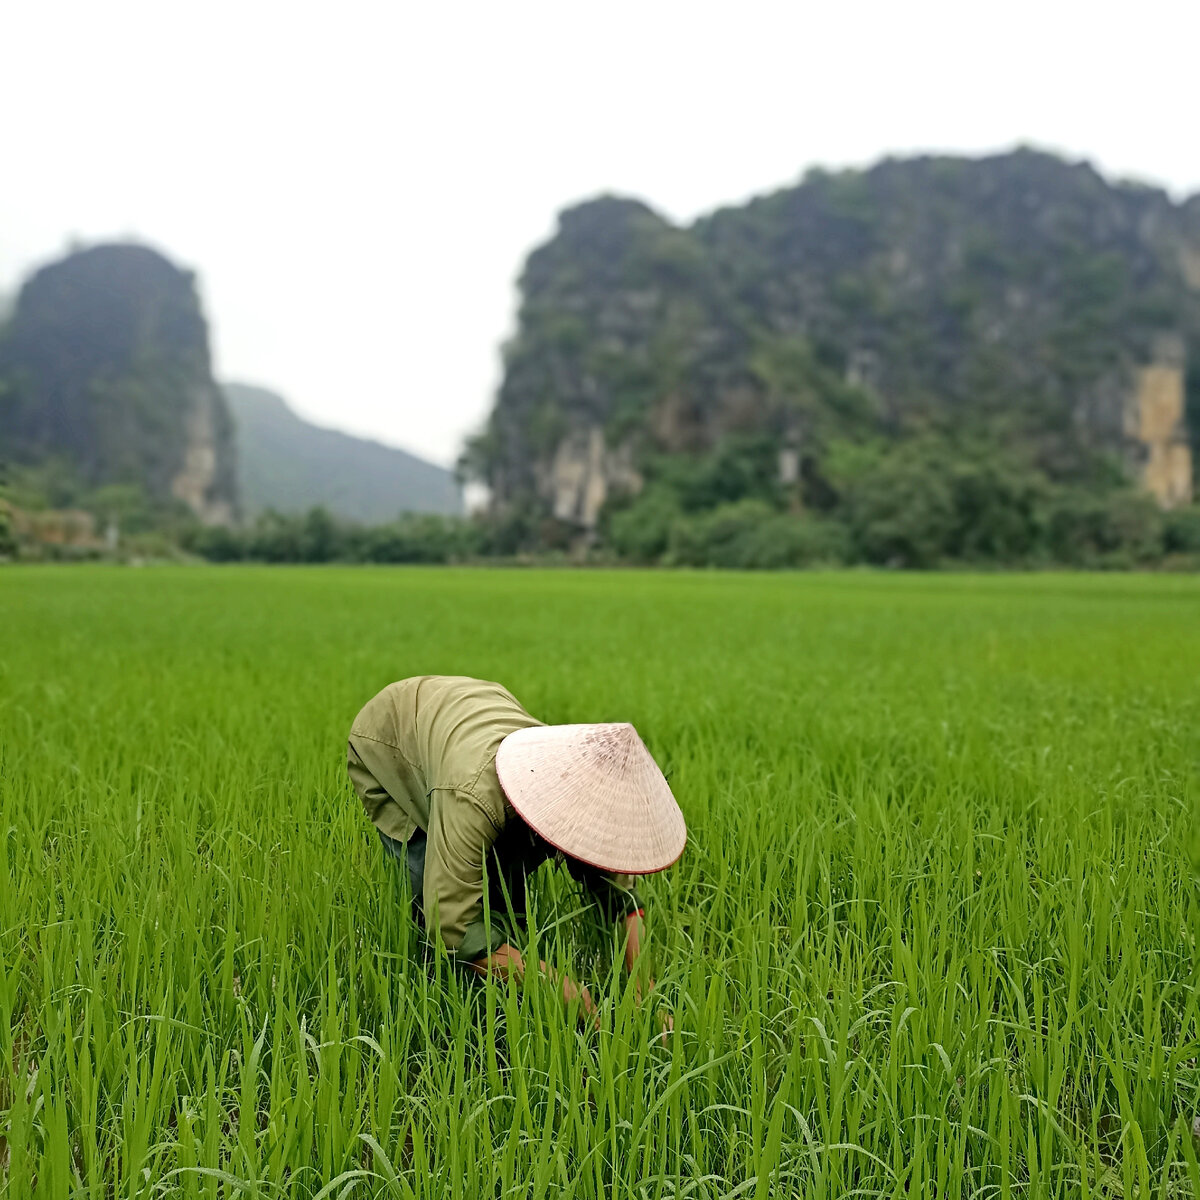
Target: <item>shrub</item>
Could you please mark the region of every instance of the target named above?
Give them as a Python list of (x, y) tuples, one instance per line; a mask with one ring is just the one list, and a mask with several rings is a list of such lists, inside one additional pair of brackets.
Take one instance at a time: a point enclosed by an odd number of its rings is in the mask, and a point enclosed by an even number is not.
[(1048, 482), (1041, 473), (1011, 458), (998, 455), (964, 458), (951, 467), (949, 482), (954, 514), (954, 524), (946, 549), (951, 556), (972, 561), (1014, 562), (1027, 559), (1037, 554), (1043, 539), (1041, 512), (1049, 492)]
[(748, 568), (779, 569), (845, 562), (849, 556), (849, 542), (844, 526), (833, 521), (789, 514), (776, 513), (764, 520), (748, 533), (744, 545), (742, 565)]
[(605, 520), (607, 544), (621, 557), (639, 563), (651, 563), (660, 560), (669, 546), (672, 527), (681, 518), (682, 510), (676, 493), (661, 484), (651, 484), (627, 507), (612, 512)]
[(804, 516), (776, 512), (762, 501), (744, 500), (697, 515), (678, 518), (672, 527), (667, 561), (676, 565), (721, 567), (735, 569), (782, 569), (843, 560), (848, 552), (844, 530), (832, 522)]
[(185, 549), (210, 561), (217, 562), (230, 562), (245, 559), (247, 552), (246, 539), (240, 531), (222, 526), (208, 527), (196, 526), (187, 530), (181, 540)]
[(1163, 538), (1164, 548), (1168, 553), (1185, 554), (1200, 554), (1200, 503), (1183, 508), (1176, 509), (1166, 514), (1163, 519)]
[(771, 504), (779, 500), (781, 491), (778, 479), (778, 447), (775, 438), (764, 434), (741, 434), (727, 436), (708, 454), (698, 457), (683, 455), (664, 456), (651, 464), (650, 477), (675, 494), (686, 511), (704, 511), (735, 501), (754, 498)]
[(928, 452), (926, 447), (915, 444), (904, 444), (881, 458), (873, 469), (860, 474), (843, 487), (842, 503), (855, 554), (869, 562), (904, 567), (932, 567), (949, 551), (959, 524), (949, 462)]
[(1044, 517), (1048, 550), (1056, 561), (1077, 566), (1100, 566), (1117, 569), (1153, 561), (1161, 556), (1163, 545), (1163, 516), (1151, 498), (1128, 490), (1102, 494), (1063, 488), (1052, 494)]
[(774, 511), (761, 500), (743, 500), (718, 507), (710, 511), (678, 519), (671, 528), (667, 561), (675, 565), (737, 568), (745, 565), (746, 549), (758, 526), (772, 517)]
[(301, 519), (268, 510), (259, 516), (249, 535), (247, 550), (247, 557), (261, 561), (274, 563), (303, 562), (304, 540)]
[(0, 499), (0, 558), (16, 557), (18, 550), (17, 538), (12, 526), (11, 516), (6, 503)]
[(362, 529), (356, 536), (349, 556), (357, 560), (380, 563), (445, 563), (460, 560), (478, 552), (479, 539), (476, 525), (459, 519), (430, 514), (404, 514), (395, 521), (386, 525)]

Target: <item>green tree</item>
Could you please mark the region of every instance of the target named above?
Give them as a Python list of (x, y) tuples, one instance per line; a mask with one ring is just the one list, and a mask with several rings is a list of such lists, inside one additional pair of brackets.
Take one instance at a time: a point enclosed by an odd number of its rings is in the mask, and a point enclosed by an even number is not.
[(682, 515), (682, 507), (678, 496), (673, 489), (660, 483), (648, 485), (629, 505), (608, 514), (605, 522), (607, 542), (620, 557), (638, 563), (653, 563), (659, 561), (668, 548), (672, 527)]
[(1012, 562), (1027, 560), (1037, 554), (1043, 542), (1041, 513), (1049, 491), (1049, 483), (1040, 472), (1004, 454), (983, 452), (957, 459), (950, 466), (949, 482), (955, 517), (945, 550), (951, 557), (973, 561)]
[(246, 559), (248, 552), (248, 538), (242, 531), (223, 526), (202, 526), (197, 524), (190, 527), (183, 536), (182, 543), (185, 549), (212, 562), (232, 562)]
[(1163, 533), (1164, 548), (1168, 553), (1185, 554), (1200, 554), (1200, 503), (1173, 510), (1165, 515)]
[(675, 565), (738, 568), (747, 566), (747, 548), (757, 528), (773, 516), (774, 510), (760, 499), (742, 499), (678, 521), (672, 527), (668, 551), (668, 561)]
[(807, 516), (778, 512), (760, 500), (744, 499), (701, 513), (681, 516), (672, 524), (667, 560), (675, 565), (719, 567), (733, 569), (783, 569), (844, 560), (847, 550), (844, 532), (836, 523)]
[(9, 558), (16, 557), (18, 550), (18, 545), (16, 535), (12, 525), (11, 515), (7, 503), (0, 499), (0, 558)]
[(746, 499), (757, 499), (771, 506), (778, 506), (783, 499), (779, 479), (778, 440), (768, 433), (729, 435), (709, 453), (697, 456), (683, 455), (662, 456), (651, 463), (649, 469), (650, 478), (676, 495), (682, 508), (691, 512), (704, 511), (720, 505)]
[(341, 556), (344, 540), (341, 527), (325, 508), (319, 506), (311, 509), (304, 517), (301, 534), (301, 553), (303, 561), (313, 563), (329, 562)]
[(1124, 568), (1157, 560), (1163, 551), (1164, 518), (1151, 498), (1130, 490), (1102, 493), (1064, 487), (1056, 490), (1048, 502), (1045, 517), (1048, 549), (1056, 561), (1072, 565)]
[(305, 538), (301, 518), (287, 516), (268, 509), (258, 517), (248, 539), (247, 557), (261, 561), (279, 563), (294, 563), (304, 561)]
[(871, 563), (913, 568), (933, 567), (950, 551), (958, 520), (951, 477), (953, 459), (939, 442), (918, 440), (902, 443), (882, 454), (864, 453), (856, 462), (844, 463), (838, 480), (840, 494), (839, 515), (847, 523), (855, 555)]

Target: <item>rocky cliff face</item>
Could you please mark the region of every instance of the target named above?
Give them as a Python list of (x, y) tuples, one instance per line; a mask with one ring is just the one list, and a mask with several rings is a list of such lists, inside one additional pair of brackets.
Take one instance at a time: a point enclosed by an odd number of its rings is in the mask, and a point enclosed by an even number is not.
[(1136, 386), (1128, 395), (1124, 435), (1132, 462), (1133, 473), (1165, 510), (1190, 502), (1193, 494), (1193, 461), (1186, 416), (1186, 384), (1184, 345), (1179, 337), (1163, 337), (1156, 345), (1151, 363), (1138, 371)]
[(615, 490), (636, 489), (646, 455), (700, 453), (735, 432), (767, 433), (777, 440), (781, 465), (795, 476), (819, 473), (822, 448), (832, 437), (900, 437), (925, 429), (968, 429), (1006, 444), (1019, 443), (1051, 477), (1069, 478), (1098, 454), (1117, 456), (1165, 508), (1190, 498), (1196, 398), (1187, 367), (1200, 361), (1200, 196), (1181, 206), (1154, 188), (1110, 185), (1089, 167), (1022, 150), (982, 161), (946, 158), (887, 161), (866, 172), (812, 173), (799, 185), (677, 229), (638, 202), (606, 198), (566, 211), (554, 238), (531, 255), (522, 274), (519, 330), (507, 350), (504, 380), (487, 431), (470, 447), (467, 463), (491, 482), (499, 506), (530, 498), (545, 511), (587, 529)]
[(223, 396), (212, 379), (206, 326), (192, 277), (149, 248), (133, 245), (102, 245), (75, 253), (33, 274), (20, 291), (0, 349), (0, 454), (17, 462), (59, 461), (89, 487), (112, 483), (136, 483), (156, 502), (181, 501), (205, 523), (226, 523), (233, 519), (237, 503), (231, 419)]

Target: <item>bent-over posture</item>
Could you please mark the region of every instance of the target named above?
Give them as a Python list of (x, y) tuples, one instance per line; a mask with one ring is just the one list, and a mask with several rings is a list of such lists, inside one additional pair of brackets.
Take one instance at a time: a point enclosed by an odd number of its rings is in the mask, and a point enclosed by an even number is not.
[[(387, 854), (408, 867), (416, 916), (458, 961), (485, 975), (524, 971), (522, 957), (509, 941), (515, 934), (509, 915), (523, 920), (527, 877), (548, 858), (557, 855), (614, 924), (626, 926), (626, 965), (631, 971), (641, 949), (644, 910), (632, 877), (666, 869), (681, 855), (687, 835), (683, 818), (663, 775), (630, 724), (542, 725), (500, 684), (464, 677), (420, 676), (386, 686), (356, 716), (349, 737), (347, 770)], [(585, 1014), (595, 1012), (587, 991), (563, 979), (564, 998), (579, 998)]]

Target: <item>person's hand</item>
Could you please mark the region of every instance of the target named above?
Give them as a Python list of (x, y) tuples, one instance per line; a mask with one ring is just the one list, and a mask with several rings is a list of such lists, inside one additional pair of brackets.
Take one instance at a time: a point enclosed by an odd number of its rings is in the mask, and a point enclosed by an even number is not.
[(596, 1014), (596, 1005), (588, 988), (583, 985), (577, 985), (568, 979), (564, 979), (564, 999), (568, 1004), (574, 999), (579, 999), (581, 1015), (592, 1017)]
[[(596, 1005), (586, 986), (578, 985), (565, 974), (559, 975), (541, 961), (538, 965), (540, 973), (547, 978), (561, 983), (561, 992), (564, 1002), (568, 1004), (577, 999), (580, 1004), (579, 1015), (582, 1023), (599, 1027), (599, 1013)], [(490, 974), (505, 978), (510, 975), (523, 976), (525, 967), (521, 954), (514, 948), (505, 943), (491, 954), (469, 964), (477, 973), (485, 976)]]
[(660, 1013), (660, 1021), (662, 1029), (660, 1036), (660, 1040), (665, 1047), (668, 1044), (669, 1036), (674, 1030), (673, 1014), (665, 1010)]
[[(643, 998), (643, 994), (640, 980), (635, 982), (635, 1003), (640, 1006)], [(655, 987), (655, 980), (651, 976), (647, 981), (647, 985), (646, 989), (647, 993), (652, 992)]]
[[(658, 1014), (661, 1028), (660, 1039), (665, 1046), (670, 1034), (674, 1029), (673, 1015), (665, 1009)], [(635, 984), (635, 1003), (640, 1006), (643, 998), (643, 994), (640, 981)], [(653, 991), (655, 987), (655, 981), (652, 977), (647, 980), (646, 994)]]
[[(562, 993), (564, 1001), (568, 1005), (574, 1000), (579, 1000), (579, 1019), (582, 1024), (590, 1024), (598, 1028), (599, 1024), (599, 1015), (597, 1007), (591, 994), (587, 987), (583, 985), (578, 985), (568, 977), (564, 975), (562, 979)], [(546, 964), (542, 964), (544, 972)]]

